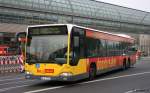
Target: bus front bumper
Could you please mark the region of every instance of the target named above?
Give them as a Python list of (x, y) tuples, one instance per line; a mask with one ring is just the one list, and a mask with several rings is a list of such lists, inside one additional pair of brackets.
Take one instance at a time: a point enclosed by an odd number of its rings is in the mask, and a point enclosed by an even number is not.
[(25, 77), (27, 79), (34, 79), (43, 80), (56, 81), (76, 81), (82, 79), (89, 77), (88, 76), (87, 74), (78, 75), (74, 76), (67, 76), (69, 77), (61, 76), (54, 77), (46, 76), (38, 76), (26, 74)]

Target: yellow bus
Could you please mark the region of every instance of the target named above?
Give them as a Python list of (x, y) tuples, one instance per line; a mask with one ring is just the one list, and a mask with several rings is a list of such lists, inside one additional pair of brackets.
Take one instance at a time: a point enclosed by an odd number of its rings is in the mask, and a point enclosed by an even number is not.
[(82, 79), (89, 78), (90, 80), (94, 79), (96, 75), (116, 69), (121, 69), (119, 68), (125, 69), (129, 68), (136, 63), (136, 50), (134, 47), (134, 38), (131, 37), (126, 35), (118, 35), (107, 32), (79, 26), (71, 24), (49, 24), (45, 25), (41, 25), (29, 26), (27, 30), (26, 40), (27, 40), (25, 49), (26, 51), (26, 55), (25, 70), (26, 76), (25, 74), (26, 79), (52, 80), (53, 81), (76, 81)]

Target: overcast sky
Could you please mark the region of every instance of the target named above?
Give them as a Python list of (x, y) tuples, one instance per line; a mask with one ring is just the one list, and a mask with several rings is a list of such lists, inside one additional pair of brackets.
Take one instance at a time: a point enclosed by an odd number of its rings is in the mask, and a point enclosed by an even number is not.
[(127, 7), (136, 9), (145, 11), (150, 12), (150, 0), (96, 0), (99, 1), (105, 2), (118, 5)]

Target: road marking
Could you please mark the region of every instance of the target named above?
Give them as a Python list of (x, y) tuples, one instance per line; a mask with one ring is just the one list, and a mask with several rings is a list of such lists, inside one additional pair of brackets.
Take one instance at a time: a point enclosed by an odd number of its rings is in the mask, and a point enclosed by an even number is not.
[(4, 79), (0, 80), (1, 81), (6, 81), (17, 80), (24, 79), (23, 76), (22, 78), (18, 78), (8, 79)]
[(133, 89), (135, 90), (131, 90), (124, 93), (149, 93), (150, 91), (150, 89)]
[(0, 84), (0, 85), (4, 85), (13, 84), (22, 83), (34, 81), (36, 80), (28, 80), (26, 81), (17, 81), (6, 83), (4, 83)]
[(28, 86), (30, 85), (21, 85), (23, 86), (18, 86), (6, 88), (0, 89), (0, 93), (1, 92), (7, 91), (12, 89), (24, 87)]
[(137, 76), (145, 74), (150, 74), (150, 72), (142, 72), (144, 73), (139, 73), (127, 75), (118, 76), (109, 78), (100, 79), (86, 82), (81, 83), (79, 84), (84, 84), (97, 82), (102, 81), (111, 80), (115, 79), (128, 77)]
[(135, 90), (131, 90), (126, 92), (124, 93), (132, 93), (137, 91)]
[[(150, 74), (150, 72), (136, 73), (137, 74), (123, 75), (123, 76), (118, 76), (118, 77), (104, 78), (104, 79), (93, 80), (94, 81), (82, 82), (82, 83), (77, 83), (77, 84), (81, 84), (82, 85), (82, 84), (94, 83), (94, 82), (106, 81), (106, 80), (113, 80), (113, 79), (118, 79), (118, 78), (132, 77), (133, 76), (143, 75), (143, 74)], [(67, 86), (58, 86), (58, 87), (51, 87), (51, 88), (38, 89), (38, 90), (28, 91), (23, 93), (37, 93), (37, 92), (47, 91), (47, 90), (54, 90), (55, 89), (63, 88)], [(73, 84), (74, 85), (74, 84)], [(76, 84), (75, 84), (76, 85)], [(130, 92), (129, 93), (130, 93)]]
[(57, 89), (65, 87), (66, 86), (58, 86), (56, 87), (46, 88), (37, 90), (25, 92), (23, 93), (33, 93), (45, 91), (50, 90)]

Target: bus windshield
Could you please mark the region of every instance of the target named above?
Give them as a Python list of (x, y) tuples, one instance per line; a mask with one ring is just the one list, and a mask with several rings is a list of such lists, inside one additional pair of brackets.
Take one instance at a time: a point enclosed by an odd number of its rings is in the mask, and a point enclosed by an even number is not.
[(48, 26), (50, 27), (35, 27), (28, 30), (29, 31), (28, 38), (29, 38), (27, 44), (27, 62), (34, 63), (55, 63), (62, 64), (66, 63), (66, 58), (68, 57), (66, 57), (68, 41), (67, 31), (67, 27), (52, 27)]

